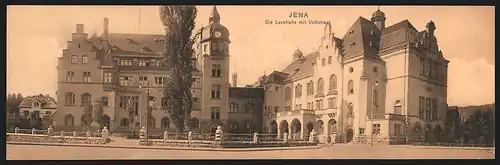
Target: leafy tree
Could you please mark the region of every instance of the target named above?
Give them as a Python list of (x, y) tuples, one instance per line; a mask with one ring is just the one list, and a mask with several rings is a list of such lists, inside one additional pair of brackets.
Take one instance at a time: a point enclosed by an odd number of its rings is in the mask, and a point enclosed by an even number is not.
[(461, 124), (461, 141), (467, 143), (485, 143), (489, 144), (493, 143), (494, 139), (494, 117), (493, 110), (490, 109), (486, 110), (482, 109), (478, 109), (473, 111), (471, 115), (464, 121)]
[(31, 128), (40, 129), (41, 129), (42, 125), (43, 127), (42, 120), (39, 115), (39, 114), (32, 112), (30, 113), (30, 117), (29, 119)]
[(170, 117), (173, 121), (177, 132), (184, 132), (185, 127), (189, 122), (192, 104), (192, 97), (190, 89), (192, 82), (193, 61), (192, 56), (194, 52), (193, 47), (196, 38), (192, 37), (192, 32), (195, 27), (195, 20), (197, 13), (196, 5), (176, 5), (174, 6), (160, 6), (160, 18), (164, 27), (166, 35), (165, 38), (165, 46), (164, 61), (168, 69), (168, 74), (166, 82), (166, 87), (164, 91), (164, 96), (167, 110), (171, 110)]
[(20, 126), (21, 122), (21, 119), (19, 115), (19, 109), (18, 107), (20, 103), (24, 100), (23, 96), (21, 94), (9, 93), (6, 100), (6, 124), (7, 128), (12, 127)]
[(97, 99), (96, 99), (92, 106), (93, 108), (92, 117), (93, 115), (93, 120), (98, 123), (99, 123), (101, 127), (102, 127), (104, 123), (103, 122), (104, 111), (103, 109), (102, 102), (100, 98), (99, 98)]
[(90, 100), (85, 100), (83, 113), (82, 118), (82, 123), (85, 127), (86, 126), (90, 127), (90, 125), (93, 121), (93, 115), (92, 117), (93, 110), (92, 106), (90, 102)]

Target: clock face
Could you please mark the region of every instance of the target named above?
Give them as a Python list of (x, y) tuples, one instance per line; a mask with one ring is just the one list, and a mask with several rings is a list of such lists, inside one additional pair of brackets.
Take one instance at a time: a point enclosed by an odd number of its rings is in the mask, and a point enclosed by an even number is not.
[(221, 32), (217, 31), (216, 33), (215, 31), (215, 37), (217, 38), (221, 37)]

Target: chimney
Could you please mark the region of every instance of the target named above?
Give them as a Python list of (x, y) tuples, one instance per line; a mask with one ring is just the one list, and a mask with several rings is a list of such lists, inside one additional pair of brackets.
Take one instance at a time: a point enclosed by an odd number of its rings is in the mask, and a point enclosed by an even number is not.
[(103, 34), (107, 35), (108, 34), (109, 22), (108, 18), (104, 18), (103, 23)]
[(84, 33), (84, 24), (77, 24), (76, 27), (76, 32), (79, 33)]
[(233, 80), (232, 85), (233, 87), (237, 87), (237, 73), (233, 73), (232, 76), (232, 82)]

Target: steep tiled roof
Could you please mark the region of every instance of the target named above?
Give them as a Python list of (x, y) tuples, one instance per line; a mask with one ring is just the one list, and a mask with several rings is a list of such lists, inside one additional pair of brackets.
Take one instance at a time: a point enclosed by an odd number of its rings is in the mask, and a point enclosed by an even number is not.
[[(378, 45), (379, 41), (380, 31), (374, 23), (362, 17), (359, 17), (347, 32), (342, 39), (343, 40), (344, 56), (345, 59), (348, 59), (363, 55), (368, 56), (376, 57), (378, 53)], [(370, 44), (371, 41), (371, 46)]]
[(248, 99), (263, 99), (264, 97), (264, 89), (262, 88), (250, 88), (234, 87), (230, 87), (229, 90), (229, 98), (233, 98)]
[[(31, 96), (33, 97), (28, 97), (24, 98), (24, 100), (20, 103), (19, 108), (30, 108), (33, 102), (34, 101), (38, 100), (41, 104), (41, 107), (44, 108), (55, 108), (55, 104), (56, 104), (55, 99), (51, 97), (39, 96)], [(50, 102), (51, 100), (54, 104), (50, 104)]]
[(403, 20), (403, 21), (397, 23), (386, 28), (382, 30), (382, 35), (380, 45), (380, 49), (384, 49), (392, 47), (405, 42), (409, 41), (409, 31), (411, 31), (418, 32), (416, 28), (407, 20)]
[(283, 81), (287, 79), (288, 75), (289, 74), (277, 71), (273, 71), (270, 75), (266, 77), (265, 83), (283, 83)]
[(290, 78), (298, 77), (309, 74), (313, 73), (314, 70), (313, 65), (313, 64), (316, 60), (319, 54), (318, 52), (314, 52), (305, 56), (301, 59), (293, 61), (291, 64), (281, 71), (284, 73), (288, 74), (287, 80), (288, 79), (292, 79)]
[[(164, 52), (164, 46), (162, 40), (165, 36), (162, 34), (130, 34), (112, 33), (108, 33), (107, 36), (107, 40), (109, 44), (115, 47), (117, 52), (123, 53), (144, 54), (142, 53), (148, 54), (152, 54), (160, 52)], [(104, 36), (102, 35), (98, 38), (102, 41)], [(143, 48), (147, 48), (145, 49), (149, 51), (143, 51)], [(100, 43), (97, 40), (96, 43)], [(99, 44), (96, 44), (96, 48), (97, 46)]]

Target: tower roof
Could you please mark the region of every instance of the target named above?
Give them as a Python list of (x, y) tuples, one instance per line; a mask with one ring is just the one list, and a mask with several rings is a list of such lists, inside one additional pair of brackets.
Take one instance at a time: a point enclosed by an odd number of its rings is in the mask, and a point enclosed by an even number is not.
[(219, 23), (220, 21), (220, 15), (215, 5), (214, 6), (210, 15), (209, 20), (210, 23), (214, 22)]

